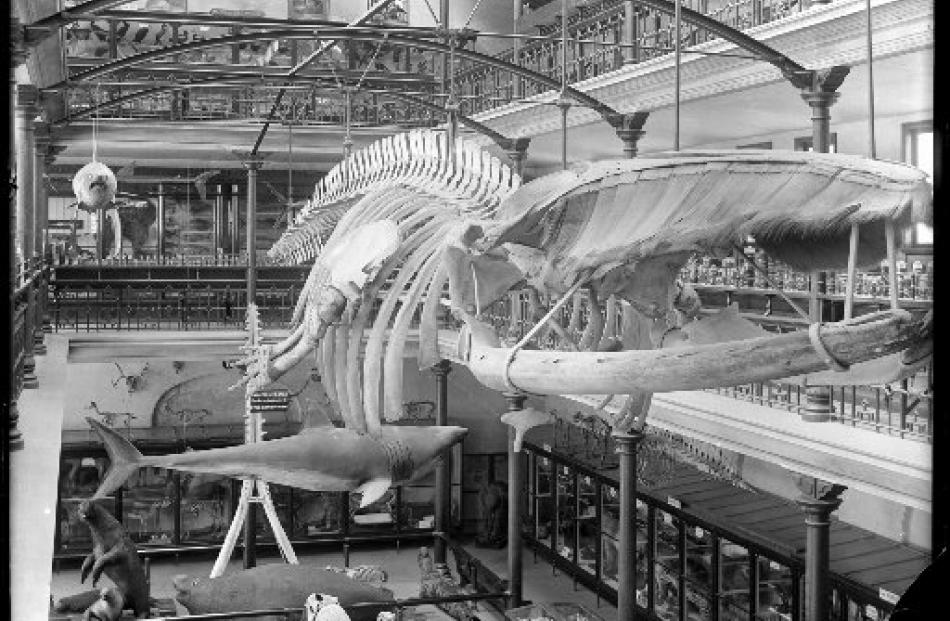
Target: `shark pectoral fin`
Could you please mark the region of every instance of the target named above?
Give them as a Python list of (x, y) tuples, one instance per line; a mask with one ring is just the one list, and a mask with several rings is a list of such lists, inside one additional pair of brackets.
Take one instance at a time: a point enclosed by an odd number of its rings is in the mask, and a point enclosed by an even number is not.
[(377, 501), (388, 491), (392, 484), (391, 478), (388, 477), (384, 478), (376, 478), (366, 482), (359, 486), (355, 491), (362, 493), (360, 504), (360, 509), (364, 508)]

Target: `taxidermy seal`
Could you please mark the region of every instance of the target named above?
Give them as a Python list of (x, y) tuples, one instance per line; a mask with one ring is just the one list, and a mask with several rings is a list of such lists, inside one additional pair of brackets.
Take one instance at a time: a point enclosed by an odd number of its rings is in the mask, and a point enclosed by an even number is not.
[(87, 420), (99, 434), (112, 463), (94, 497), (102, 497), (119, 488), (130, 475), (140, 467), (150, 466), (190, 472), (259, 480), (315, 491), (356, 491), (362, 493), (361, 508), (375, 502), (393, 485), (409, 482), (428, 472), (441, 452), (461, 440), (467, 432), (466, 428), (451, 426), (382, 426), (379, 438), (347, 428), (310, 427), (291, 437), (229, 447), (160, 456), (143, 456), (125, 437), (88, 416)]
[(302, 608), (310, 595), (314, 593), (332, 594), (342, 607), (362, 602), (380, 602), (380, 607), (362, 607), (351, 612), (350, 617), (355, 621), (374, 621), (380, 611), (389, 610), (393, 607), (385, 604), (396, 601), (391, 591), (366, 584), (350, 578), (345, 575), (312, 566), (294, 565), (280, 563), (261, 566), (228, 574), (212, 579), (201, 576), (178, 575), (173, 580), (177, 601), (192, 614), (216, 613), (287, 608)]
[(85, 559), (82, 565), (80, 578), (82, 583), (91, 572), (93, 587), (97, 583), (102, 573), (106, 574), (115, 584), (124, 599), (125, 607), (133, 610), (137, 618), (147, 618), (149, 613), (148, 587), (143, 566), (135, 546), (122, 526), (102, 505), (93, 499), (82, 501), (79, 506), (79, 518), (89, 526), (93, 542), (93, 550)]

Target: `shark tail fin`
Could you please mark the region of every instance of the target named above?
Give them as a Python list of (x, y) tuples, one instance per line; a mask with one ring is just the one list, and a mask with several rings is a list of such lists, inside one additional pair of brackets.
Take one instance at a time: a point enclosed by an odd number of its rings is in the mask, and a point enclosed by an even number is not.
[(129, 476), (142, 466), (143, 455), (126, 439), (117, 432), (88, 416), (87, 420), (98, 433), (104, 444), (111, 463), (103, 481), (92, 498), (100, 498), (110, 494), (122, 486)]

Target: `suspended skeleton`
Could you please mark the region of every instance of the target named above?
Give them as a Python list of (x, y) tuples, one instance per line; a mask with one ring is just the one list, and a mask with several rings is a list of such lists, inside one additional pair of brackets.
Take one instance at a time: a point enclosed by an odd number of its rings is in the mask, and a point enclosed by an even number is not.
[[(630, 394), (624, 409), (609, 420), (618, 432), (642, 426), (651, 392), (692, 389), (777, 378), (858, 364), (914, 346), (915, 356), (903, 356), (909, 370), (926, 357), (926, 347), (917, 345), (930, 333), (903, 311), (863, 317), (833, 330), (835, 324), (786, 338), (770, 363), (748, 364), (767, 354), (767, 333), (728, 310), (714, 320), (693, 321), (700, 311), (696, 293), (676, 281), (680, 270), (694, 253), (723, 253), (750, 234), (772, 256), (796, 268), (807, 270), (845, 265), (851, 224), (860, 224), (859, 265), (874, 264), (882, 257), (884, 221), (907, 222), (930, 219), (930, 192), (923, 173), (910, 167), (838, 155), (742, 151), (678, 154), (657, 158), (598, 162), (539, 178), (519, 188), (520, 179), (494, 158), (462, 140), (450, 151), (442, 134), (415, 132), (388, 138), (350, 156), (322, 180), (309, 207), (301, 212), (271, 251), (271, 257), (293, 264), (317, 257), (295, 311), (293, 335), (274, 348), (267, 364), (248, 372), (274, 380), (313, 350), (329, 391), (349, 426), (377, 434), (382, 417), (395, 418), (402, 409), (402, 360), (409, 324), (421, 305), (419, 366), (426, 369), (443, 357), (438, 350), (436, 325), (440, 294), (448, 281), (451, 311), (466, 323), (459, 354), (478, 379), (492, 388), (542, 394)], [(479, 314), (514, 288), (526, 285), (534, 292), (529, 300), (536, 308), (538, 295), (566, 302), (581, 288), (588, 292), (592, 317), (579, 339), (539, 311), (532, 318), (559, 332), (571, 352), (532, 352), (504, 347)], [(318, 236), (324, 214), (335, 210), (343, 214), (322, 250)], [(881, 339), (883, 346), (857, 348), (850, 345), (852, 330), (866, 330), (861, 339)], [(616, 338), (616, 303), (622, 301), (623, 342)], [(356, 279), (342, 276), (348, 269), (359, 272)], [(532, 422), (509, 421), (521, 430)], [(600, 314), (608, 301), (608, 322)], [(701, 366), (689, 366), (693, 355)]]

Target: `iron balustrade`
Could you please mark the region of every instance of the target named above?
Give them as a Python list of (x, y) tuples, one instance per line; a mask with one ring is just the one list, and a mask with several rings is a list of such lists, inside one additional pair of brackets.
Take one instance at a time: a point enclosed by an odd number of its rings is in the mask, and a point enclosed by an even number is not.
[[(633, 38), (624, 49), (626, 22), (624, 0), (601, 0), (580, 6), (568, 17), (567, 82), (572, 84), (619, 69), (625, 64), (641, 62), (671, 53), (674, 47), (675, 27), (673, 16), (636, 5), (634, 12)], [(461, 96), (462, 114), (471, 115), (510, 103), (514, 97), (512, 81), (497, 69), (478, 65), (461, 60), (455, 78)], [(773, 22), (803, 10), (805, 3), (801, 0), (740, 0), (724, 3), (688, 0), (685, 5), (729, 26), (741, 30)], [(562, 74), (561, 26), (559, 20), (555, 23), (538, 25), (538, 35), (547, 38), (543, 40), (529, 40), (523, 43), (516, 58), (513, 49), (495, 55), (500, 58), (559, 80)], [(717, 39), (712, 33), (684, 22), (681, 26), (682, 45), (686, 48)], [(546, 87), (525, 80), (522, 97), (531, 97), (547, 91)]]
[[(637, 525), (637, 604), (640, 614), (653, 618), (698, 621), (702, 619), (794, 621), (804, 619), (803, 594), (805, 560), (776, 542), (760, 541), (681, 508), (675, 499), (661, 499), (639, 489), (636, 495)], [(572, 458), (525, 442), (524, 451), (528, 465), (525, 495), (527, 504), (525, 541), (539, 556), (615, 605), (619, 586), (617, 579), (616, 521), (619, 517), (619, 485), (609, 475)], [(834, 605), (832, 619), (843, 621), (861, 618), (854, 611), (882, 621), (893, 609), (893, 603), (869, 586), (858, 584), (841, 575), (830, 575)]]
[[(144, 330), (243, 329), (247, 302), (245, 276), (240, 266), (221, 266), (217, 264), (134, 264), (118, 263), (110, 265), (57, 268), (54, 272), (50, 305), (53, 327), (57, 331)], [(307, 268), (261, 267), (259, 273), (257, 300), (263, 327), (282, 327), (288, 324), (307, 273)]]

